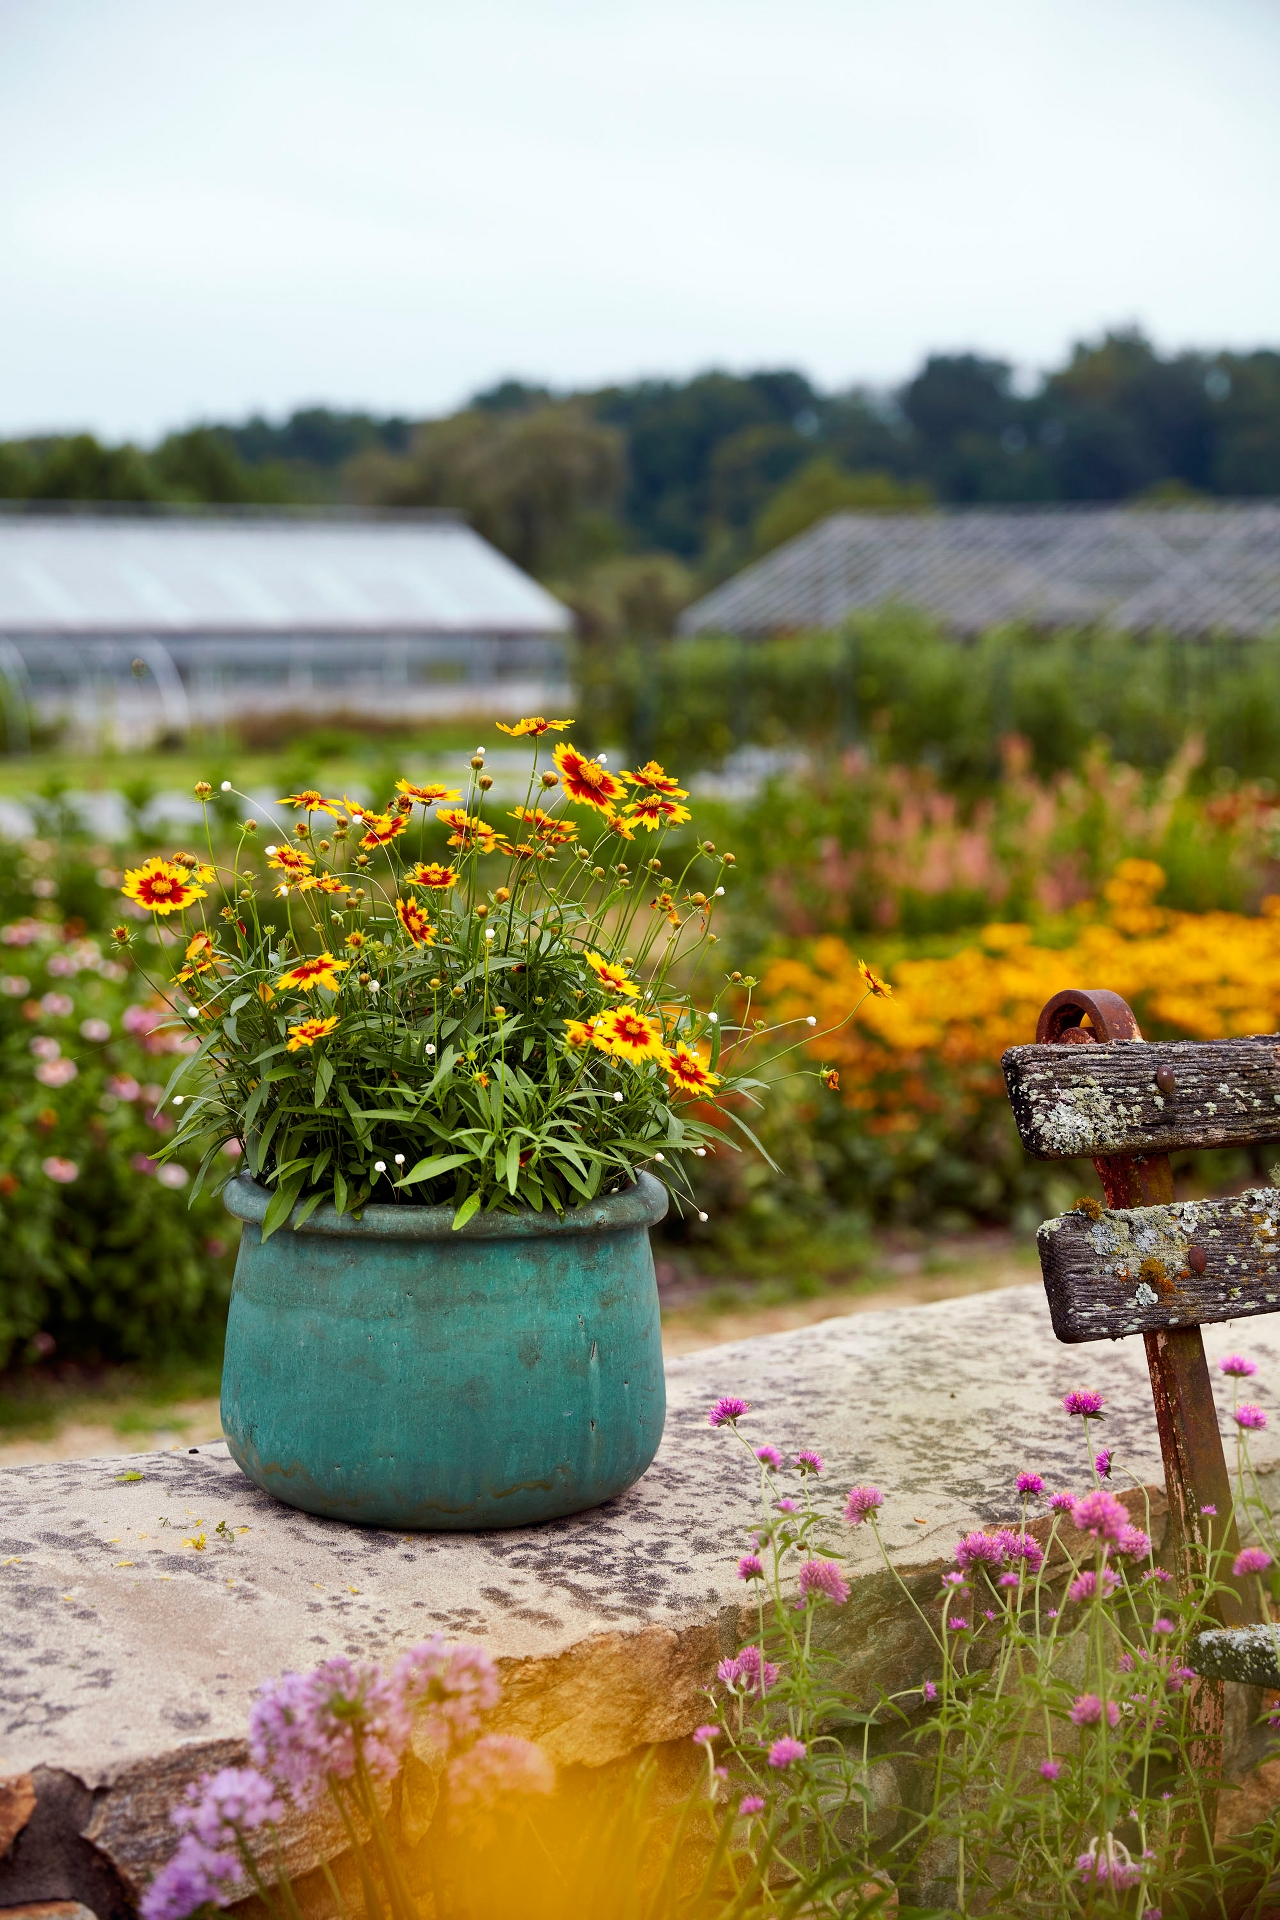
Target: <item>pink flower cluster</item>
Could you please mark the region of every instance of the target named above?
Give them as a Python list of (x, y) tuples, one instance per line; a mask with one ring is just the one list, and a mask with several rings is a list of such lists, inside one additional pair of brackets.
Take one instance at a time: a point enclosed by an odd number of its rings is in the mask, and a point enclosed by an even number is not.
[(1044, 1561), (1044, 1550), (1034, 1535), (1003, 1527), (993, 1533), (974, 1531), (967, 1534), (956, 1544), (955, 1555), (958, 1566), (966, 1570), (976, 1565), (998, 1567), (1021, 1561), (1032, 1575), (1038, 1572)]
[(1224, 1375), (1236, 1377), (1250, 1377), (1257, 1373), (1257, 1363), (1245, 1357), (1237, 1354), (1231, 1354), (1221, 1359), (1219, 1363), (1220, 1370)]
[(819, 1558), (808, 1558), (801, 1566), (799, 1581), (801, 1598), (798, 1604), (801, 1611), (810, 1599), (820, 1595), (832, 1600), (836, 1605), (843, 1605), (848, 1599), (850, 1589), (837, 1563)]
[(1255, 1547), (1249, 1547), (1242, 1550), (1237, 1556), (1233, 1565), (1233, 1574), (1238, 1577), (1251, 1574), (1262, 1574), (1272, 1565), (1272, 1558), (1265, 1550)]
[(272, 1784), (257, 1770), (227, 1768), (189, 1787), (184, 1801), (173, 1811), (172, 1821), (184, 1834), (175, 1854), (148, 1888), (141, 1905), (142, 1920), (182, 1920), (204, 1903), (218, 1903), (242, 1872), (237, 1839), (266, 1823), (280, 1820), (283, 1809)]
[(742, 1649), (736, 1657), (722, 1660), (717, 1669), (718, 1677), (723, 1684), (734, 1690), (763, 1697), (777, 1682), (780, 1670), (777, 1665), (766, 1660), (760, 1647), (750, 1645)]
[(1067, 1600), (1078, 1603), (1092, 1599), (1099, 1594), (1105, 1599), (1112, 1595), (1120, 1583), (1119, 1576), (1109, 1568), (1104, 1568), (1100, 1576), (1090, 1569), (1082, 1573), (1068, 1586)]
[[(1104, 1704), (1096, 1694), (1086, 1693), (1076, 1698), (1068, 1716), (1076, 1726), (1081, 1728), (1100, 1723), (1104, 1713)], [(1109, 1726), (1114, 1729), (1119, 1724), (1120, 1710), (1116, 1702), (1108, 1700), (1105, 1704), (1105, 1715)]]
[(1127, 1511), (1121, 1501), (1105, 1490), (1098, 1489), (1085, 1495), (1076, 1502), (1072, 1510), (1072, 1522), (1079, 1530), (1105, 1542), (1118, 1543), (1129, 1524)]
[(1233, 1411), (1233, 1417), (1242, 1429), (1253, 1430), (1261, 1430), (1267, 1426), (1268, 1418), (1264, 1410), (1255, 1403), (1243, 1402)]
[(1073, 1390), (1064, 1397), (1061, 1404), (1068, 1415), (1078, 1415), (1086, 1419), (1100, 1417), (1104, 1404), (1104, 1395), (1094, 1390)]
[(488, 1844), (496, 1834), (491, 1809), (505, 1795), (550, 1795), (555, 1787), (555, 1766), (540, 1746), (516, 1735), (485, 1734), (450, 1761), (446, 1770), (448, 1797), (447, 1827), (455, 1834), (466, 1827), (479, 1844)]
[(883, 1496), (879, 1489), (873, 1486), (854, 1486), (847, 1496), (844, 1511), (844, 1519), (851, 1525), (859, 1525), (883, 1505)]
[(721, 1397), (713, 1406), (707, 1416), (708, 1424), (714, 1428), (733, 1424), (749, 1411), (750, 1403), (737, 1396), (727, 1395)]

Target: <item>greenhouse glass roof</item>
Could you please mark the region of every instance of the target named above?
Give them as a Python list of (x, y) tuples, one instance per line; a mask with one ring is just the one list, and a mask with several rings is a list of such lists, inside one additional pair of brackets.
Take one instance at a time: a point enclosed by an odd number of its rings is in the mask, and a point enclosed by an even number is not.
[(962, 633), (1013, 620), (1054, 627), (1098, 622), (1118, 630), (1259, 637), (1280, 632), (1280, 505), (1268, 503), (1154, 510), (1083, 507), (933, 510), (907, 514), (837, 513), (802, 534), (689, 607), (679, 621), (681, 633), (732, 633), (750, 637), (836, 625), (853, 613), (892, 603), (917, 608)]
[(561, 604), (455, 515), (253, 514), (0, 513), (0, 634), (12, 637), (65, 636), (306, 634), (560, 636), (571, 630), (571, 616)]

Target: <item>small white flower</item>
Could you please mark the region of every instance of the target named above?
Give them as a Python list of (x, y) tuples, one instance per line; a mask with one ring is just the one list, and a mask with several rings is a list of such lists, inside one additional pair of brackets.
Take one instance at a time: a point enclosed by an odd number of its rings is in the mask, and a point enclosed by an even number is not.
[(720, 897), (724, 895), (725, 890), (723, 886), (718, 886), (715, 890), (715, 897)]
[(184, 1103), (185, 1096), (176, 1093), (173, 1097), (172, 1104), (175, 1106), (180, 1105)]
[(264, 850), (267, 857), (274, 857), (278, 851), (278, 847), (274, 844), (267, 846)]
[(221, 784), (221, 792), (231, 792), (231, 782), (228, 780), (224, 780)]
[(624, 1097), (621, 1091), (615, 1090), (613, 1094), (613, 1098), (615, 1102), (622, 1103)]
[(374, 1170), (379, 1173), (384, 1173), (386, 1170), (386, 1163), (381, 1160), (374, 1163)]
[(427, 1056), (434, 1056), (436, 1052), (436, 1047), (434, 1043), (427, 1043), (425, 1050)]
[(363, 814), (359, 812), (353, 812), (352, 819), (355, 824), (363, 824), (364, 818)]
[(486, 940), (491, 941), (495, 939), (495, 930), (491, 928), (485, 929), (485, 936)]
[(665, 1162), (665, 1157), (661, 1151), (656, 1152), (654, 1157), (657, 1162)]
[(607, 754), (601, 752), (598, 756), (598, 761), (600, 765), (607, 765)]
[(405, 1157), (403, 1153), (399, 1153), (394, 1156), (395, 1164), (398, 1166), (402, 1166), (405, 1161)]
[(695, 1150), (697, 1157), (706, 1157), (706, 1149), (703, 1147), (699, 1147)]
[(380, 989), (380, 983), (376, 980), (370, 980), (368, 988), (369, 992), (376, 995)]
[(806, 1024), (816, 1027), (817, 1021), (815, 1016), (806, 1016)]
[(718, 1024), (718, 1013), (712, 1012), (708, 1014), (708, 1021), (713, 1024)]
[(706, 1223), (709, 1217), (707, 1213), (703, 1211), (700, 1211), (698, 1217), (701, 1222)]
[(184, 1016), (189, 1019), (195, 1019), (199, 1017), (199, 1009), (195, 1006), (189, 1006), (184, 1009)]

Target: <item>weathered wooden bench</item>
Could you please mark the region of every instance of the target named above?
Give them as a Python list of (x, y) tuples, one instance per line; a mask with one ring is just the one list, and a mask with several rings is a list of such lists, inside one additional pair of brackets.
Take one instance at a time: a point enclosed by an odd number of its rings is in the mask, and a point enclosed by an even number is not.
[(1190, 1591), (1195, 1558), (1206, 1551), (1218, 1555), (1224, 1587), (1210, 1604), (1216, 1623), (1199, 1637), (1192, 1656), (1199, 1674), (1194, 1711), (1206, 1763), (1220, 1750), (1223, 1710), (1222, 1679), (1280, 1688), (1276, 1632), (1257, 1620), (1256, 1584), (1236, 1581), (1230, 1572), (1239, 1544), (1226, 1463), (1200, 1328), (1205, 1323), (1280, 1311), (1280, 1190), (1268, 1186), (1217, 1202), (1176, 1202), (1169, 1154), (1173, 1149), (1247, 1146), (1280, 1141), (1280, 1034), (1197, 1042), (1146, 1043), (1128, 1004), (1110, 991), (1068, 989), (1053, 996), (1040, 1014), (1035, 1044), (1009, 1049), (1001, 1064), (1023, 1147), (1040, 1159), (1093, 1159), (1108, 1208), (1083, 1206), (1041, 1225), (1037, 1239), (1053, 1326), (1060, 1340), (1076, 1342), (1144, 1336), (1168, 1492), (1175, 1576), (1180, 1592)]

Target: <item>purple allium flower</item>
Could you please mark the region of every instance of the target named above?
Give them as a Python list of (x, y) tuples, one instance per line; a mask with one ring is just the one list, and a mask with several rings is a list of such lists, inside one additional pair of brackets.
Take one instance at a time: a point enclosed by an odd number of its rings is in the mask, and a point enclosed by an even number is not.
[(1127, 1510), (1114, 1495), (1100, 1489), (1089, 1493), (1076, 1502), (1072, 1512), (1072, 1523), (1080, 1530), (1100, 1540), (1114, 1543), (1119, 1540), (1124, 1528), (1129, 1524)]
[(1172, 1633), (1176, 1630), (1174, 1620), (1162, 1616), (1153, 1621), (1153, 1632), (1163, 1635)]
[(850, 1589), (836, 1562), (811, 1557), (805, 1561), (801, 1567), (799, 1580), (802, 1604), (817, 1594), (822, 1594), (837, 1605), (843, 1605), (848, 1599)]
[(999, 1576), (998, 1585), (1002, 1588), (1007, 1588), (1011, 1589), (1019, 1587), (1021, 1583), (1021, 1575), (1013, 1571), (1007, 1571)]
[(448, 1824), (455, 1832), (466, 1825), (481, 1842), (496, 1836), (491, 1810), (501, 1798), (511, 1795), (551, 1795), (555, 1786), (555, 1767), (541, 1746), (514, 1735), (486, 1734), (451, 1759), (446, 1770), (448, 1789)]
[(747, 1682), (747, 1691), (764, 1695), (777, 1681), (780, 1670), (777, 1665), (766, 1660), (760, 1647), (752, 1645), (743, 1648), (738, 1654), (736, 1664), (738, 1677)]
[(982, 1563), (999, 1566), (1004, 1557), (1004, 1550), (1001, 1542), (994, 1536), (981, 1531), (973, 1531), (964, 1536), (957, 1544), (954, 1555), (959, 1566), (964, 1569)]
[(1221, 1359), (1219, 1365), (1221, 1372), (1226, 1375), (1243, 1378), (1257, 1374), (1257, 1364), (1243, 1355), (1231, 1354)]
[(747, 1795), (740, 1800), (738, 1810), (740, 1816), (750, 1816), (758, 1814), (764, 1810), (766, 1803), (762, 1797), (757, 1795)]
[(212, 1855), (195, 1836), (189, 1834), (180, 1843), (176, 1852), (152, 1882), (140, 1902), (141, 1920), (182, 1920), (207, 1903), (216, 1903), (238, 1876), (238, 1862), (235, 1855)]
[(789, 1497), (782, 1497), (774, 1503), (776, 1509), (784, 1513), (789, 1514), (799, 1511), (799, 1503)]
[(1109, 1598), (1119, 1585), (1119, 1577), (1109, 1568), (1103, 1568), (1100, 1584), (1098, 1574), (1091, 1570), (1082, 1573), (1068, 1586), (1067, 1599), (1077, 1603), (1092, 1599), (1100, 1593), (1103, 1599)]
[(782, 1455), (776, 1447), (770, 1444), (766, 1444), (754, 1449), (755, 1457), (763, 1464), (775, 1470), (782, 1466)]
[(1259, 1405), (1249, 1402), (1243, 1402), (1234, 1410), (1233, 1417), (1242, 1429), (1257, 1430), (1265, 1428), (1267, 1424), (1267, 1415)]
[(737, 1574), (740, 1579), (747, 1581), (764, 1577), (764, 1569), (762, 1561), (759, 1555), (754, 1553), (742, 1556), (738, 1562)]
[(722, 1730), (718, 1725), (707, 1723), (699, 1726), (693, 1731), (692, 1738), (694, 1743), (709, 1746), (716, 1738), (720, 1737)]
[(728, 1424), (733, 1424), (749, 1411), (750, 1403), (736, 1396), (730, 1395), (720, 1397), (708, 1414), (708, 1424), (715, 1428)]
[(948, 1628), (953, 1631), (968, 1631), (968, 1623), (966, 1618), (959, 1616), (950, 1616), (947, 1621)]
[(1068, 1492), (1062, 1491), (1051, 1496), (1048, 1504), (1053, 1511), (1060, 1513), (1069, 1512), (1075, 1503), (1075, 1497)]
[(803, 1449), (794, 1456), (794, 1465), (804, 1473), (822, 1474), (825, 1463), (820, 1455), (812, 1449)]
[(358, 1747), (372, 1773), (388, 1777), (395, 1773), (409, 1737), (411, 1717), (402, 1685), (387, 1681), (374, 1663), (355, 1664), (342, 1655), (322, 1662), (308, 1674), (286, 1673), (277, 1680), (264, 1682), (250, 1711), (248, 1738), (251, 1759), (285, 1787), (300, 1807), (312, 1805), (330, 1778), (345, 1779), (353, 1776)]
[(1041, 1777), (1050, 1783), (1058, 1781), (1062, 1771), (1062, 1764), (1053, 1760), (1046, 1760), (1040, 1764), (1039, 1771)]
[(1094, 1456), (1094, 1462), (1095, 1470), (1102, 1479), (1110, 1478), (1113, 1456), (1113, 1451), (1109, 1448), (1100, 1448)]
[[(1104, 1708), (1103, 1703), (1096, 1694), (1086, 1693), (1076, 1698), (1068, 1716), (1078, 1728), (1099, 1723), (1102, 1719)], [(1107, 1702), (1105, 1708), (1108, 1723), (1113, 1729), (1119, 1724), (1119, 1706), (1114, 1702)]]
[(234, 1853), (238, 1831), (249, 1832), (267, 1822), (279, 1822), (284, 1811), (272, 1783), (260, 1772), (251, 1768), (226, 1768), (213, 1775), (203, 1774), (198, 1784), (189, 1785), (183, 1802), (174, 1808), (171, 1816), (174, 1826), (192, 1833), (210, 1851), (228, 1850)]
[(1199, 1510), (1201, 1515), (1217, 1517), (1217, 1508), (1215, 1504), (1206, 1504), (1201, 1506)]
[(931, 1704), (937, 1701), (937, 1688), (935, 1683), (930, 1680), (924, 1683), (923, 1690), (923, 1697), (926, 1704)]
[(1115, 1544), (1115, 1550), (1119, 1555), (1135, 1560), (1145, 1559), (1149, 1557), (1152, 1543), (1148, 1534), (1137, 1526), (1130, 1524), (1122, 1528), (1119, 1538)]
[(1078, 1415), (1087, 1418), (1098, 1417), (1101, 1413), (1104, 1403), (1104, 1396), (1099, 1392), (1092, 1390), (1073, 1390), (1064, 1397), (1061, 1404), (1068, 1415)]
[(787, 1735), (774, 1742), (768, 1752), (768, 1764), (777, 1769), (784, 1769), (794, 1762), (805, 1759), (806, 1747), (802, 1742)]
[(844, 1519), (851, 1525), (859, 1525), (883, 1505), (883, 1496), (878, 1488), (871, 1486), (855, 1486), (849, 1491), (844, 1510)]
[(501, 1694), (501, 1682), (492, 1656), (477, 1646), (450, 1647), (437, 1635), (404, 1653), (393, 1670), (392, 1683), (399, 1689), (407, 1713), (426, 1712), (419, 1724), (430, 1744), (444, 1753), (453, 1743), (468, 1738), (479, 1729), (482, 1714), (497, 1704)]
[(1019, 1493), (1025, 1495), (1040, 1495), (1044, 1489), (1044, 1480), (1040, 1475), (1030, 1472), (1022, 1472), (1017, 1476), (1016, 1487)]
[(1233, 1565), (1233, 1575), (1262, 1574), (1272, 1565), (1272, 1557), (1260, 1547), (1246, 1547), (1238, 1554)]

